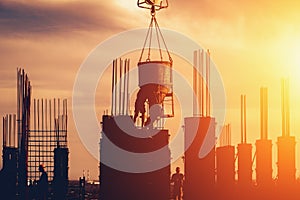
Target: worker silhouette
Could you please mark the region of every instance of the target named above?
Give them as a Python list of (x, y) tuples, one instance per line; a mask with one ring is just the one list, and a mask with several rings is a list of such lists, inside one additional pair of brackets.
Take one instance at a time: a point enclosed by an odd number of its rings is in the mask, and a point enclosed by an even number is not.
[[(142, 125), (143, 126), (151, 125), (151, 127), (155, 120), (159, 119), (163, 113), (161, 107), (158, 106), (161, 106), (164, 100), (164, 99), (168, 92), (167, 88), (161, 85), (155, 84), (147, 84), (142, 86), (141, 86), (139, 92), (138, 90), (137, 97), (135, 103), (135, 112), (133, 121), (136, 122), (136, 120), (140, 113), (141, 113)], [(149, 107), (151, 112), (149, 113), (150, 115), (147, 119), (146, 123), (145, 120), (145, 112), (146, 114), (145, 104), (148, 99), (148, 101)]]
[(48, 176), (43, 165), (41, 165), (43, 164), (39, 165), (39, 170), (41, 173), (41, 174), (40, 178), (38, 182), (38, 186), (37, 195), (39, 200), (46, 200), (48, 197)]
[(140, 112), (141, 114), (142, 126), (144, 126), (145, 120), (145, 114), (146, 110), (145, 107), (145, 103), (147, 99), (147, 91), (141, 88), (138, 92), (137, 95), (136, 102), (135, 100), (134, 122), (135, 123), (137, 118), (139, 115)]
[(182, 198), (182, 190), (183, 186), (184, 176), (181, 172), (180, 174), (180, 168), (178, 167), (176, 167), (176, 173), (173, 174), (171, 179), (171, 183), (173, 183), (174, 184), (172, 198), (175, 200), (181, 200)]

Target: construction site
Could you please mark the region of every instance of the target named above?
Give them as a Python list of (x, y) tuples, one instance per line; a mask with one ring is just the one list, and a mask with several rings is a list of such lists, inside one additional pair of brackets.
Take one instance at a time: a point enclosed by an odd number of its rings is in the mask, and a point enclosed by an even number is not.
[[(275, 142), (270, 139), (268, 130), (269, 110), (268, 87), (260, 87), (260, 135), (255, 144), (249, 144), (247, 128), (247, 96), (243, 94), (240, 97), (240, 133), (232, 133), (230, 124), (221, 124), (222, 132), (219, 138), (217, 132), (217, 119), (212, 115), (211, 76), (211, 51), (202, 49), (195, 49), (191, 54), (194, 60), (191, 67), (193, 92), (192, 115), (184, 117), (184, 138), (182, 142), (185, 147), (182, 186), (177, 197), (174, 196), (175, 184), (171, 177), (172, 154), (170, 146), (170, 131), (165, 126), (165, 121), (176, 117), (173, 69), (174, 63), (156, 18), (156, 12), (168, 8), (168, 1), (158, 1), (146, 0), (137, 2), (140, 8), (150, 10), (151, 20), (143, 47), (136, 65), (131, 65), (131, 58), (117, 58), (112, 61), (111, 88), (111, 102), (110, 111), (105, 112), (99, 122), (101, 126), (99, 173), (99, 185), (89, 185), (84, 177), (80, 177), (79, 181), (69, 180), (68, 115), (68, 100), (59, 98), (47, 99), (32, 99), (32, 87), (28, 74), (22, 69), (17, 69), (17, 112), (3, 116), (3, 140), (2, 151), (3, 167), (0, 173), (0, 189), (1, 199), (18, 199), (22, 200), (47, 199), (152, 200), (208, 200), (212, 199), (251, 200), (258, 199), (287, 200), (298, 200), (300, 196), (300, 183), (296, 174), (296, 136), (291, 135), (290, 124), (290, 91), (288, 78), (281, 81), (281, 111), (282, 133)], [(130, 82), (130, 71), (133, 67), (138, 69), (138, 89), (133, 107), (131, 103)], [(40, 182), (44, 167), (47, 172), (48, 184), (46, 196), (40, 197)], [(240, 135), (240, 143), (236, 145), (232, 144), (232, 136)], [(273, 159), (272, 145), (277, 145), (277, 160)], [(158, 42), (159, 49), (152, 49), (153, 42)], [(205, 146), (205, 156), (201, 156), (202, 146)], [(153, 57), (153, 52), (157, 53), (158, 57)], [(276, 162), (277, 169), (272, 166)], [(130, 152), (126, 157), (124, 152)], [(275, 169), (278, 175), (273, 175)], [(148, 156), (138, 157), (142, 154)]]
[(67, 139), (67, 100), (53, 99), (49, 100), (45, 99), (31, 99), (32, 89), (30, 80), (24, 70), (18, 68), (17, 73), (17, 114), (8, 114), (3, 117), (3, 167), (0, 173), (1, 195), (7, 199), (33, 199), (37, 198), (37, 187), (40, 175), (39, 166), (47, 169), (50, 188), (50, 196), (54, 199), (65, 199), (68, 188), (68, 155), (69, 153)]

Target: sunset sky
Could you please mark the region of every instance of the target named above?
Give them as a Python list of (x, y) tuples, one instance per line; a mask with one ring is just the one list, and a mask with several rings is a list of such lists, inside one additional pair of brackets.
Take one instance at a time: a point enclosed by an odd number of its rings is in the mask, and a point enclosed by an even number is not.
[[(227, 1), (223, 0), (214, 1), (204, 0), (185, 1), (181, 0), (169, 0), (170, 7), (158, 13), (157, 17), (161, 27), (177, 31), (193, 39), (206, 49), (210, 49), (212, 57), (223, 79), (227, 101), (226, 122), (232, 124), (233, 144), (237, 144), (240, 139), (240, 94), (247, 94), (247, 131), (249, 135), (249, 141), (253, 144), (259, 137), (259, 91), (261, 86), (269, 87), (269, 131), (270, 137), (273, 141), (273, 151), (277, 152), (276, 137), (281, 134), (281, 96), (280, 79), (289, 76), (291, 84), (291, 134), (296, 136), (298, 159), (300, 151), (300, 92), (300, 2), (296, 0), (282, 0), (274, 1), (266, 0), (258, 1), (246, 0), (242, 1), (236, 0)], [(106, 1), (84, 0), (1, 0), (0, 5), (0, 94), (0, 116), (16, 112), (16, 69), (21, 66), (27, 71), (33, 86), (33, 98), (68, 98), (69, 106), (69, 130), (70, 166), (70, 179), (77, 179), (82, 175), (82, 170), (90, 170), (90, 177), (97, 180), (98, 174), (98, 161), (91, 156), (82, 144), (77, 134), (72, 115), (72, 93), (74, 81), (81, 64), (93, 49), (100, 43), (112, 36), (121, 32), (138, 28), (145, 28), (148, 24), (150, 19), (149, 11), (138, 8), (135, 0), (116, 0)], [(110, 102), (99, 105), (95, 105), (101, 112)], [(297, 158), (297, 172), (299, 176), (300, 162)], [(274, 165), (277, 159), (274, 152)], [(99, 120), (102, 113), (98, 113)]]

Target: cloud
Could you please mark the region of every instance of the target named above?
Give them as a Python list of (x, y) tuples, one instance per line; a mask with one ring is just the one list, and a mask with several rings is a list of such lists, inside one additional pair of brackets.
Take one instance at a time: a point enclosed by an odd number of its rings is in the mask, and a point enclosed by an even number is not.
[(0, 4), (0, 35), (11, 36), (24, 36), (24, 34), (30, 35), (43, 34), (50, 34), (63, 32), (76, 31), (106, 30), (122, 29), (122, 26), (118, 22), (114, 14), (114, 10), (105, 4), (98, 4), (74, 2), (75, 3), (48, 3), (34, 2), (32, 3), (3, 1)]

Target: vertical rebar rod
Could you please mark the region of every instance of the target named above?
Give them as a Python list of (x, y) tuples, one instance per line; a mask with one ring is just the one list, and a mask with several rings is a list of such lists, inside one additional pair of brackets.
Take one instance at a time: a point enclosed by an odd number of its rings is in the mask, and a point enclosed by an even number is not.
[(246, 95), (244, 95), (244, 143), (247, 143), (247, 133), (246, 126), (247, 128), (246, 123)]
[(49, 100), (49, 118), (50, 134), (49, 138), (50, 144), (50, 148), (52, 148), (52, 139), (53, 131), (55, 131), (54, 124), (54, 116), (51, 115), (54, 113), (54, 104), (52, 107), (52, 103), (50, 98)]
[(53, 108), (53, 134), (50, 134), (50, 138), (51, 144), (54, 148), (55, 144), (55, 140), (56, 136), (55, 136), (57, 129), (57, 124), (56, 120), (57, 116), (56, 111), (57, 102), (55, 98), (54, 97)]
[(114, 86), (115, 88), (114, 84), (115, 72), (115, 60), (113, 60), (112, 71), (112, 91), (111, 96), (112, 94), (111, 105), (111, 114), (113, 117), (114, 113), (114, 88), (115, 90)]
[[(30, 176), (34, 176), (34, 180), (36, 178), (34, 173), (32, 173), (32, 166), (33, 162), (32, 164), (33, 160), (35, 165), (36, 161), (36, 147), (32, 147), (32, 148), (34, 151), (29, 153), (29, 157), (32, 156), (34, 157), (31, 160), (31, 162), (29, 166), (30, 168), (30, 172), (31, 170)], [(33, 123), (34, 131), (36, 131), (36, 99), (32, 100), (34, 101), (33, 108)], [(33, 132), (32, 134), (34, 134), (34, 137), (36, 137), (36, 133)], [(33, 140), (37, 138), (35, 138), (31, 139)], [(31, 133), (30, 136), (32, 136)], [(31, 142), (30, 140), (29, 142)], [(30, 146), (30, 143), (29, 144)]]
[(42, 132), (42, 136), (43, 138), (44, 130), (44, 100), (42, 97), (41, 102), (41, 124), (42, 122), (41, 127), (42, 131), (41, 134)]
[(260, 108), (261, 120), (260, 118), (261, 124), (261, 139), (267, 139), (268, 137), (268, 97), (267, 88), (263, 87), (262, 87), (260, 91)]
[(228, 126), (226, 124), (225, 127), (225, 137), (224, 146), (227, 146), (228, 138), (228, 128), (227, 130)]
[(17, 141), (16, 128), (16, 116), (17, 115), (13, 114), (13, 133), (12, 131), (13, 137), (13, 146), (14, 148), (18, 146), (15, 145), (17, 145)]
[(123, 81), (123, 89), (122, 96), (123, 94), (122, 107), (122, 115), (125, 115), (125, 106), (126, 104), (125, 105), (126, 101), (125, 103), (126, 98), (125, 100), (126, 94), (125, 96), (126, 92), (126, 82), (127, 66), (127, 59), (125, 59), (123, 67), (124, 68)]
[(3, 147), (7, 146), (6, 145), (6, 134), (5, 121), (5, 117), (3, 117)]
[(40, 113), (39, 108), (39, 99), (37, 99), (37, 129), (40, 130), (40, 124), (39, 121), (40, 123), (39, 111)]
[(63, 107), (62, 122), (62, 130), (63, 136), (61, 140), (62, 145), (64, 146), (64, 142), (65, 132), (66, 127), (65, 120), (66, 117), (65, 112), (65, 99), (63, 99)]
[(226, 132), (226, 136), (225, 145), (228, 146), (229, 136), (228, 129), (228, 125), (226, 125), (225, 128)]
[(58, 108), (58, 112), (57, 116), (60, 116), (60, 98), (57, 99), (58, 103), (57, 101)]
[(129, 114), (130, 102), (129, 86), (130, 72), (129, 74), (130, 68), (130, 59), (128, 59), (127, 62), (128, 62), (127, 65), (127, 69), (128, 67), (127, 72), (128, 72), (127, 75), (127, 93), (126, 91), (127, 97), (127, 107), (126, 112), (127, 116)]
[(269, 135), (268, 131), (269, 131), (268, 129), (269, 125), (268, 127), (269, 121), (269, 102), (268, 104), (269, 100), (268, 93), (268, 88), (265, 88), (265, 104), (264, 102), (265, 108), (265, 139), (268, 139), (268, 133)]
[(229, 123), (229, 130), (230, 140), (230, 144), (228, 145), (231, 145), (231, 140), (232, 136), (231, 129), (231, 125)]
[(123, 61), (120, 57), (120, 63), (119, 70), (120, 68), (119, 73), (119, 86), (118, 84), (119, 88), (118, 86), (119, 90), (119, 105), (118, 112), (119, 110), (118, 114), (121, 115), (122, 98), (122, 69)]
[(19, 90), (20, 86), (19, 69), (17, 69), (17, 117), (18, 123), (19, 125), (20, 115), (20, 95)]
[(48, 116), (47, 118), (48, 114), (47, 116), (48, 112), (47, 114), (48, 105), (47, 101), (49, 100), (45, 99), (45, 130), (48, 131)]
[(46, 136), (46, 133), (44, 129), (44, 118), (45, 120), (44, 115), (44, 100), (42, 97), (41, 102), (41, 108), (42, 106), (41, 110), (42, 114), (41, 112), (42, 118), (42, 126), (41, 135), (42, 155), (42, 162), (45, 163), (45, 160), (47, 152), (45, 151), (47, 151), (46, 146), (47, 140), (45, 140)]
[(198, 65), (197, 70), (198, 68), (197, 75), (197, 79), (196, 86), (200, 88), (197, 88), (197, 91), (199, 91), (199, 97), (197, 98), (199, 107), (198, 108), (200, 112), (199, 113), (200, 116), (203, 116), (203, 84), (203, 50), (198, 49)]
[(230, 138), (229, 133), (229, 124), (227, 124), (226, 127), (226, 133), (227, 137), (225, 138), (227, 138), (226, 142), (226, 146), (229, 146), (229, 142)]
[(7, 144), (6, 144), (8, 148), (10, 145), (10, 138), (9, 131), (10, 133), (9, 126), (9, 115), (7, 115), (6, 129), (7, 131)]
[(54, 97), (54, 103), (53, 107), (54, 105), (54, 110), (53, 121), (55, 121), (56, 117), (56, 99)]
[(266, 134), (267, 134), (266, 130), (267, 126), (266, 128), (267, 122), (267, 117), (266, 113), (267, 115), (266, 111), (267, 105), (266, 106), (266, 101), (265, 97), (266, 99), (266, 93), (265, 95), (266, 91), (266, 90), (264, 87), (263, 92), (263, 110), (262, 108), (263, 114), (263, 123), (262, 121), (263, 125), (263, 137), (261, 138), (266, 139), (267, 139)]
[(198, 67), (197, 62), (197, 51), (194, 51), (193, 68), (193, 93), (194, 91), (193, 98), (193, 116), (196, 116), (197, 114), (197, 107), (198, 99), (197, 82), (197, 65)]
[(222, 129), (223, 138), (222, 141), (222, 146), (225, 146), (226, 144), (226, 138), (227, 134), (226, 125), (224, 125)]
[[(19, 70), (18, 68), (17, 71), (17, 135), (19, 136), (17, 136), (19, 139), (20, 122), (20, 95), (19, 91), (20, 85)], [(18, 142), (18, 145), (20, 148), (19, 144)]]
[(265, 138), (264, 137), (264, 90), (262, 87), (260, 90), (260, 125), (261, 139)]
[(34, 99), (34, 103), (33, 110), (34, 117), (33, 122), (34, 126), (34, 130), (36, 130), (36, 99)]
[(206, 100), (206, 104), (205, 107), (206, 105), (205, 112), (206, 114), (204, 115), (209, 116), (208, 104), (209, 100), (208, 101), (209, 86), (209, 81), (208, 66), (208, 51), (206, 54), (206, 72), (205, 70), (206, 74), (205, 72), (206, 76), (206, 88), (205, 93), (206, 97), (205, 95)]
[(199, 66), (200, 70), (200, 86), (201, 89), (200, 94), (201, 92), (200, 101), (200, 106), (201, 104), (200, 112), (201, 110), (200, 115), (203, 116), (204, 116), (204, 103), (205, 105), (204, 98), (205, 100), (204, 95), (204, 51), (202, 50), (201, 49), (200, 56)]
[(207, 83), (206, 90), (206, 96), (207, 116), (210, 116), (210, 52), (208, 48), (207, 52), (206, 61), (206, 85)]
[(243, 106), (244, 102), (243, 99), (243, 95), (241, 95), (241, 143), (244, 143), (244, 137), (243, 139), (244, 135), (244, 123), (243, 116), (244, 116), (243, 113), (244, 104)]
[(223, 128), (223, 134), (222, 132), (223, 136), (222, 145), (223, 147), (226, 143), (226, 125), (224, 125)]
[(46, 97), (45, 102), (45, 123), (46, 137), (47, 145), (48, 149), (47, 149), (48, 151), (51, 150), (51, 143), (49, 139), (49, 137), (51, 134), (51, 129), (47, 129), (49, 128), (48, 126), (49, 122), (48, 113), (48, 104), (49, 106), (48, 101), (48, 100)]
[(13, 147), (14, 147), (15, 140), (14, 135), (14, 122), (13, 118), (14, 120), (13, 114), (10, 114), (11, 123), (10, 121), (11, 126), (10, 135), (11, 139), (10, 146)]
[(125, 96), (126, 101), (125, 108), (125, 115), (128, 115), (128, 107), (129, 97), (128, 93), (129, 89), (129, 81), (128, 83), (129, 79), (128, 81), (129, 77), (129, 59), (127, 59), (126, 66), (126, 70), (127, 72), (125, 76), (126, 78), (126, 90), (124, 91), (126, 98)]
[(285, 116), (286, 118), (285, 112), (286, 114), (285, 108), (286, 104), (285, 106), (285, 84), (284, 80), (282, 80), (281, 84), (281, 88), (282, 104), (282, 136), (286, 136), (286, 120)]
[(10, 117), (12, 117), (9, 113), (8, 117), (8, 121), (9, 127), (8, 131), (9, 129), (8, 133), (9, 141), (8, 146), (11, 147), (12, 143), (12, 132), (11, 134), (12, 126), (12, 118)]
[(265, 103), (264, 102), (265, 106), (265, 111), (264, 109), (265, 115), (265, 121), (264, 119), (265, 123), (265, 131), (264, 129), (265, 133), (265, 139), (268, 139), (268, 123), (269, 121), (268, 114), (269, 116), (268, 111), (269, 107), (268, 102), (268, 90), (269, 89), (265, 88), (265, 99), (264, 97)]
[(5, 132), (6, 136), (6, 147), (10, 146), (9, 145), (9, 127), (8, 122), (9, 118), (8, 120), (8, 113), (5, 117), (5, 126), (6, 134)]
[(66, 113), (65, 111), (66, 119), (66, 130), (67, 128), (67, 122), (68, 112), (67, 108), (68, 110), (67, 100), (66, 98), (65, 102), (66, 100), (66, 107), (65, 105), (66, 109)]
[(18, 135), (19, 141), (18, 145), (19, 151), (20, 153), (21, 143), (21, 134), (22, 136), (21, 129), (21, 83), (22, 85), (21, 80), (21, 69), (18, 69), (17, 72), (17, 112), (18, 128)]
[(289, 81), (288, 79), (284, 80), (286, 81), (285, 87), (287, 88), (285, 89), (286, 95), (286, 99), (285, 97), (286, 101), (286, 135), (289, 136), (290, 136), (290, 96)]
[(230, 144), (230, 126), (231, 125), (227, 124), (227, 143), (226, 141), (227, 144), (225, 145), (229, 146)]
[(197, 52), (196, 50), (196, 55), (193, 55), (197, 57), (196, 60), (197, 61), (196, 64), (195, 74), (196, 78), (196, 83), (195, 81), (196, 87), (197, 95), (196, 102), (197, 100), (196, 104), (197, 108), (196, 112), (197, 115), (202, 116), (201, 106), (202, 102), (202, 96), (201, 85), (202, 81), (201, 80), (202, 76), (200, 72), (201, 70), (201, 51), (200, 48)]
[(65, 137), (64, 144), (65, 142), (65, 147), (67, 147), (67, 115), (68, 117), (67, 112), (67, 99), (65, 99), (65, 129), (64, 127), (65, 133)]
[(115, 75), (114, 73), (115, 77), (114, 90), (115, 94), (114, 96), (115, 100), (114, 105), (115, 112), (114, 112), (116, 116), (117, 114), (117, 87), (118, 71), (118, 59), (115, 59)]
[[(24, 126), (23, 125), (25, 122), (23, 118), (24, 108), (24, 71), (22, 70), (20, 74), (20, 79), (21, 83), (20, 88), (20, 96), (21, 94), (20, 99), (20, 138), (24, 137), (23, 136), (24, 129), (23, 131)], [(21, 144), (21, 148), (23, 148), (23, 144)]]
[(41, 150), (40, 147), (41, 143), (40, 142), (40, 122), (39, 124), (40, 118), (40, 110), (39, 101), (41, 100), (37, 99), (37, 121), (38, 119), (37, 126), (37, 132), (36, 136), (37, 135), (36, 139), (38, 140), (38, 145), (37, 143), (38, 147), (38, 160), (37, 158), (39, 165), (41, 160), (40, 157), (41, 159), (40, 150)]
[(51, 103), (51, 99), (49, 99), (49, 124), (50, 130), (54, 129), (52, 127), (52, 110), (51, 106), (52, 108)]
[[(58, 109), (57, 119), (57, 137), (56, 135), (57, 139), (56, 138), (58, 145), (59, 143), (60, 134), (61, 126), (61, 122), (60, 124), (61, 119), (60, 110), (61, 109)], [(58, 98), (57, 106), (59, 107), (57, 108), (60, 108), (60, 99)], [(59, 145), (56, 146), (59, 147)]]

